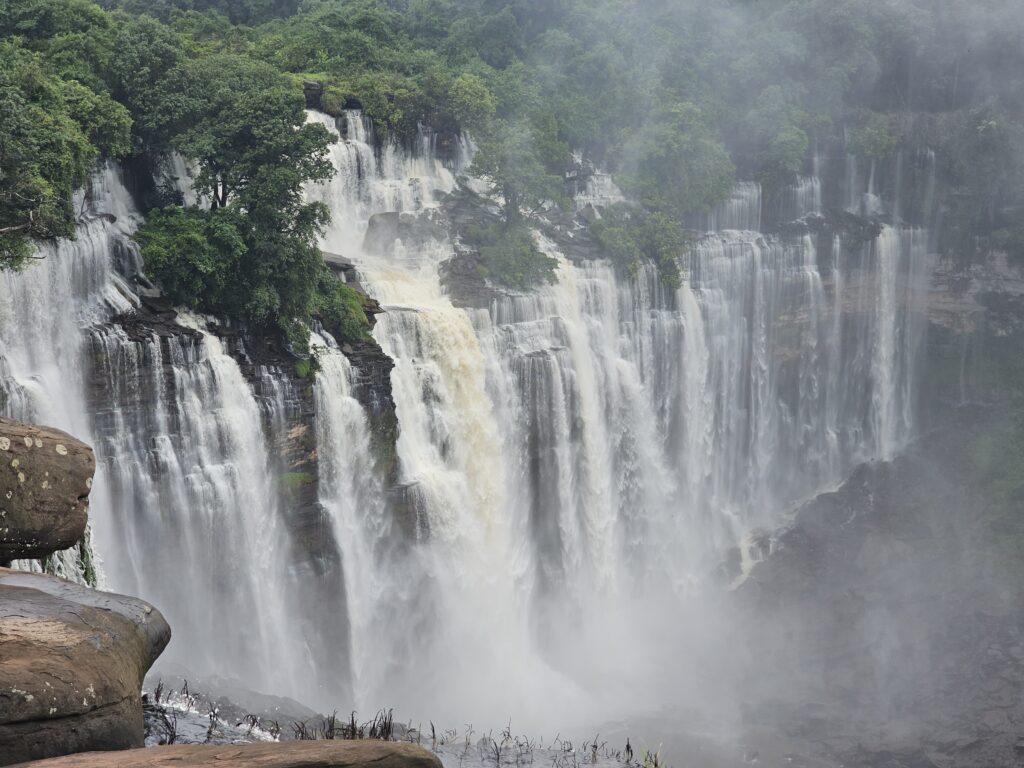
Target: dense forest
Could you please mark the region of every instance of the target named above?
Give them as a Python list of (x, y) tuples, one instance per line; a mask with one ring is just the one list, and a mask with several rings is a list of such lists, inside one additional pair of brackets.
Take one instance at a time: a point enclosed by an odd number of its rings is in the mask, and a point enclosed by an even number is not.
[(858, 157), (884, 157), (900, 147), (934, 149), (940, 182), (941, 246), (965, 260), (996, 247), (1024, 256), (1024, 33), (1015, 1), (761, 0), (708, 5), (694, 0), (544, 0), (103, 0), (1, 0), (0, 10), (0, 260), (15, 269), (32, 256), (34, 239), (73, 235), (73, 196), (100, 158), (113, 158), (162, 179), (173, 153), (194, 163), (200, 206), (186, 207), (171, 185), (152, 185), (146, 196), (147, 222), (137, 234), (148, 273), (175, 302), (280, 329), (300, 348), (315, 317), (344, 338), (360, 338), (367, 326), (358, 295), (331, 278), (315, 245), (328, 211), (303, 199), (303, 185), (332, 173), (325, 152), (333, 138), (319, 125), (305, 123), (303, 83), (321, 84), (320, 108), (332, 114), (356, 105), (374, 120), (378, 141), (405, 141), (423, 124), (441, 134), (468, 133), (477, 145), (473, 171), (490, 181), (503, 206), (502, 223), (475, 232), (494, 281), (521, 289), (552, 277), (552, 266), (528, 236), (530, 216), (565, 203), (565, 176), (576, 152), (610, 171), (631, 201), (595, 225), (593, 233), (624, 269), (652, 258), (668, 283), (678, 283), (686, 217), (722, 201), (737, 178), (756, 179), (769, 194), (807, 167), (813, 152), (839, 145)]

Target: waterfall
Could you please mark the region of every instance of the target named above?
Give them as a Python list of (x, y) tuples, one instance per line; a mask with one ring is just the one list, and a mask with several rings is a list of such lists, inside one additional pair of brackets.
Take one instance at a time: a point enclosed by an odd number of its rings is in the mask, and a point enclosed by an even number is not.
[(197, 329), (195, 337), (132, 341), (119, 328), (101, 327), (93, 332), (94, 362), (106, 403), (96, 412), (98, 460), (104, 468), (110, 507), (99, 512), (96, 524), (96, 547), (106, 555), (107, 577), (115, 588), (144, 596), (160, 607), (174, 627), (174, 642), (166, 657), (200, 674), (233, 676), (265, 689), (309, 694), (317, 689), (298, 608), (304, 584), (289, 571), (290, 541), (283, 524), (277, 477), (273, 472), (260, 407), (238, 365), (217, 337)]
[[(139, 300), (117, 272), (132, 272), (139, 259), (130, 235), (140, 219), (113, 165), (102, 168), (75, 206), (83, 212), (74, 238), (41, 245), (39, 261), (20, 273), (5, 273), (0, 281), (5, 312), (0, 323), (0, 367), (5, 415), (56, 426), (93, 445), (98, 467), (90, 501), (92, 544), (101, 561), (100, 582), (106, 588), (140, 596), (160, 607), (173, 625), (174, 637), (164, 659), (183, 663), (193, 674), (238, 676), (250, 686), (314, 698), (327, 679), (335, 695), (345, 685), (317, 670), (306, 628), (310, 622), (304, 586), (290, 564), (294, 559), (279, 500), (279, 476), (272, 466), (267, 436), (282, 420), (283, 396), (260, 402), (219, 339), (196, 326), (180, 336), (131, 338), (109, 319), (139, 307)], [(69, 552), (56, 567), (68, 577), (81, 578), (81, 566)]]
[[(540, 230), (536, 244), (557, 263), (556, 281), (529, 293), (498, 292), (485, 308), (456, 308), (442, 287), (441, 266), (455, 255), (440, 199), (456, 189), (472, 150), (467, 140), (443, 157), (436, 137), (424, 127), (408, 142), (375, 139), (372, 122), (354, 110), (338, 119), (309, 113), (340, 136), (329, 152), (339, 174), (306, 190), (333, 212), (321, 246), (354, 262), (361, 283), (384, 307), (372, 335), (394, 363), (390, 381), (398, 422), (397, 467), (378, 476), (373, 420), (356, 398), (361, 373), (326, 333), (313, 334), (314, 378), (303, 383), (276, 367), (253, 362), (239, 337), (186, 314), (174, 330), (142, 330), (117, 318), (141, 304), (124, 278), (139, 267), (129, 236), (139, 219), (113, 168), (105, 168), (75, 205), (83, 211), (77, 239), (43, 246), (44, 260), (1, 280), (0, 367), (4, 413), (65, 428), (96, 446), (98, 471), (92, 499), (95, 543), (108, 585), (158, 604), (175, 628), (167, 657), (198, 673), (238, 677), (249, 687), (297, 697), (319, 706), (400, 707), (411, 716), (496, 723), (513, 714), (522, 728), (647, 712), (682, 687), (698, 690), (703, 673), (694, 640), (714, 619), (699, 601), (743, 577), (758, 529), (778, 527), (793, 504), (838, 482), (858, 461), (893, 457), (914, 432), (915, 361), (924, 333), (922, 308), (927, 232), (893, 224), (871, 243), (761, 235), (761, 188), (745, 182), (709, 218), (709, 232), (680, 255), (685, 279), (679, 289), (667, 289), (649, 264), (627, 278), (603, 260), (572, 258)], [(797, 180), (791, 203), (796, 213), (821, 209), (817, 175)], [(296, 445), (319, 464), (316, 478), (289, 458)], [(583, 194), (610, 199), (615, 189), (602, 180)], [(636, 635), (650, 639), (638, 659)]]
[(820, 177), (816, 173), (808, 176), (798, 174), (794, 182), (786, 186), (780, 194), (778, 205), (778, 221), (783, 222), (794, 221), (812, 213), (820, 213), (822, 209), (822, 190)]
[[(322, 247), (352, 259), (367, 290), (385, 306), (373, 334), (395, 365), (391, 379), (399, 422), (399, 484), (416, 521), (398, 570), (382, 567), (379, 552), (396, 546), (377, 502), (358, 503), (359, 460), (334, 461), (342, 493), (330, 514), (358, 549), (345, 566), (351, 599), (359, 603), (352, 625), (354, 648), (371, 648), (383, 671), (355, 672), (362, 707), (400, 700), (413, 711), (473, 716), (606, 716), (651, 704), (638, 691), (665, 689), (668, 655), (633, 659), (633, 632), (660, 634), (667, 646), (684, 642), (686, 605), (757, 528), (777, 525), (787, 507), (837, 481), (859, 460), (889, 456), (913, 434), (913, 361), (924, 330), (914, 303), (925, 259), (920, 232), (888, 227), (876, 243), (845, 249), (838, 238), (822, 249), (814, 236), (778, 239), (760, 235), (760, 187), (746, 182), (708, 218), (711, 231), (684, 256), (686, 279), (677, 292), (666, 289), (649, 266), (628, 280), (603, 261), (572, 261), (538, 231), (539, 248), (557, 260), (556, 282), (528, 294), (501, 294), (488, 309), (456, 309), (442, 290), (438, 267), (455, 253), (444, 231), (421, 224), (434, 221), (437, 196), (453, 189), (460, 166), (440, 161), (426, 133), (404, 147), (393, 141), (375, 147), (370, 123), (355, 111), (337, 121), (311, 113), (343, 138), (331, 151), (339, 176), (307, 190), (335, 215)], [(322, 387), (320, 411), (357, 425), (340, 356), (332, 355), (336, 383)], [(819, 180), (799, 178), (791, 204), (800, 215), (821, 209)], [(377, 241), (375, 214), (400, 213), (397, 240), (383, 249)], [(349, 458), (354, 448), (322, 434), (321, 445)], [(409, 657), (408, 634), (417, 633), (413, 659)]]
[[(114, 271), (115, 260), (135, 250), (128, 238), (139, 219), (114, 167), (107, 165), (92, 178), (88, 189), (76, 194), (73, 204), (80, 215), (75, 238), (41, 243), (36, 260), (19, 273), (0, 273), (0, 410), (11, 418), (58, 427), (86, 442), (94, 442), (88, 402), (88, 336), (81, 331), (111, 314), (132, 309), (135, 296)], [(57, 572), (77, 580), (83, 580), (82, 565), (73, 551), (57, 559)], [(94, 515), (105, 506), (107, 493), (100, 465), (90, 499)]]
[(729, 197), (713, 209), (706, 217), (703, 228), (709, 231), (732, 230), (744, 230), (757, 231), (761, 229), (761, 216), (762, 194), (761, 186), (758, 182), (740, 181), (735, 184)]

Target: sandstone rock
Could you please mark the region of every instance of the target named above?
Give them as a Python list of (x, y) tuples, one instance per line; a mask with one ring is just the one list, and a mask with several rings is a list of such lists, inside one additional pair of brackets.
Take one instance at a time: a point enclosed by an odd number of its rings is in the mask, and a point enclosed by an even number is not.
[(240, 745), (177, 745), (110, 753), (96, 752), (28, 763), (24, 768), (142, 768), (169, 766), (176, 768), (200, 768), (205, 765), (220, 768), (372, 768), (441, 768), (440, 760), (425, 748), (413, 744), (376, 741), (301, 741), (296, 742)]
[(87, 501), (95, 468), (93, 452), (87, 445), (56, 429), (28, 425), (0, 417), (0, 564), (16, 559), (39, 558), (76, 544), (84, 534), (87, 521)]
[(170, 639), (170, 630), (162, 615), (142, 600), (96, 591), (52, 576), (0, 569), (0, 765), (86, 750), (131, 748), (143, 744), (143, 720), (140, 694), (143, 676)]

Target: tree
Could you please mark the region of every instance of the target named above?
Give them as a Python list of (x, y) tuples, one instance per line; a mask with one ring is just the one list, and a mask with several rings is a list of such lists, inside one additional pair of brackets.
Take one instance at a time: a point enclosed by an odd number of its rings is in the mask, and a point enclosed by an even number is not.
[(513, 121), (501, 120), (480, 140), (473, 166), (474, 172), (489, 179), (494, 192), (503, 196), (505, 220), (513, 225), (523, 218), (524, 208), (527, 212), (539, 209), (546, 201), (563, 202), (565, 197), (563, 178), (546, 166), (541, 151), (545, 143), (543, 134), (527, 121)]
[(160, 85), (172, 70), (179, 66), (184, 56), (182, 41), (170, 28), (150, 17), (119, 14), (113, 52), (110, 63), (110, 78), (113, 96), (128, 108), (135, 118), (133, 129), (140, 147), (159, 153), (168, 150), (170, 135), (160, 134), (160, 127), (165, 125), (161, 111), (164, 107)]
[(305, 124), (303, 95), (271, 66), (237, 55), (221, 54), (197, 59), (187, 59), (172, 70), (157, 86), (158, 96), (144, 106), (144, 124), (153, 126), (156, 135), (165, 137), (171, 148), (196, 161), (200, 170), (195, 180), (196, 191), (212, 200), (214, 207), (225, 207), (231, 198), (238, 198), (246, 208), (289, 219), (300, 198), (303, 183), (326, 178), (334, 172), (325, 154), (333, 136), (320, 124)]
[(0, 268), (19, 268), (32, 253), (31, 238), (73, 237), (75, 214), (71, 205), (74, 191), (84, 185), (97, 157), (121, 155), (128, 149), (130, 118), (126, 110), (103, 93), (96, 93), (76, 81), (63, 79), (48, 70), (41, 56), (4, 41), (0, 46)]
[(591, 224), (591, 232), (617, 267), (632, 277), (636, 274), (642, 260), (646, 259), (657, 267), (659, 276), (663, 284), (672, 289), (678, 289), (682, 282), (680, 259), (690, 243), (678, 222), (664, 213), (649, 213), (628, 204), (618, 204), (607, 209), (602, 217)]
[(169, 207), (150, 211), (145, 222), (135, 234), (148, 275), (158, 283), (168, 297), (176, 303), (211, 312), (220, 312), (227, 298), (226, 292), (247, 250), (244, 235), (245, 222), (236, 209), (221, 209), (213, 211)]
[(463, 73), (453, 81), (448, 93), (449, 107), (461, 127), (471, 132), (483, 134), (487, 129), (496, 112), (496, 100), (480, 76), (470, 73)]
[(651, 116), (651, 120), (626, 148), (626, 165), (620, 169), (619, 177), (626, 190), (648, 209), (663, 212), (679, 219), (683, 213), (704, 210), (727, 196), (734, 177), (734, 167), (725, 148), (705, 121), (702, 111), (692, 103), (677, 103), (663, 106)]

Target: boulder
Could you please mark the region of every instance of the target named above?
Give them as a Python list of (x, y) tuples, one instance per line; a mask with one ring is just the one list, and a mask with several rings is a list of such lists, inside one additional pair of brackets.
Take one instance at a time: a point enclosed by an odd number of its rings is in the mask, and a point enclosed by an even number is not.
[(16, 559), (36, 559), (75, 545), (83, 536), (87, 521), (87, 498), (91, 488), (95, 465), (94, 454), (88, 446), (67, 434), (56, 429), (28, 425), (0, 417), (0, 565)]
[(0, 765), (89, 750), (130, 748), (143, 745), (143, 717), (140, 693), (144, 675), (170, 639), (170, 628), (160, 613), (142, 600), (98, 591), (55, 577), (0, 568)]
[(205, 766), (220, 768), (370, 768), (441, 768), (442, 764), (436, 755), (424, 748), (413, 744), (367, 740), (363, 741), (307, 741), (238, 745), (177, 745), (110, 753), (95, 752), (27, 763), (24, 768), (149, 768), (165, 766), (176, 768), (199, 768)]

